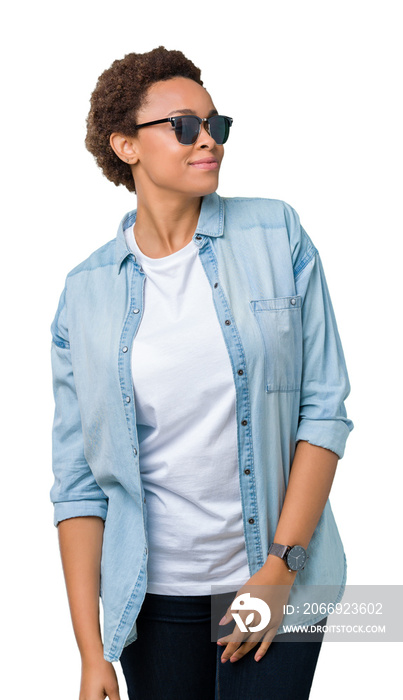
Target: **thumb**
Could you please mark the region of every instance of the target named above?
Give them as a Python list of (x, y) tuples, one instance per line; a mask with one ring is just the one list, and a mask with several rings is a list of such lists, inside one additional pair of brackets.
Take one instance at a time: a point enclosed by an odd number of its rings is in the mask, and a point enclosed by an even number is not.
[(108, 693), (107, 696), (109, 699), (110, 700), (121, 700), (119, 692), (119, 690), (117, 689)]
[(109, 700), (121, 700), (119, 690), (118, 684), (113, 683), (112, 685), (108, 684), (108, 686), (106, 686), (104, 691), (106, 695)]
[(229, 607), (224, 615), (218, 624), (221, 625), (225, 625), (229, 623), (232, 620), (231, 607)]

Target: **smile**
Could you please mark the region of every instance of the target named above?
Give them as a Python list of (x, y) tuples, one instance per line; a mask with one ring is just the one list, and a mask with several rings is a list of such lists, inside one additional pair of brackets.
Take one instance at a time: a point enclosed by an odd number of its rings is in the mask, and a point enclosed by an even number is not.
[(219, 166), (217, 161), (209, 159), (209, 160), (205, 159), (207, 160), (202, 160), (191, 163), (189, 164), (193, 167), (204, 170), (214, 170), (218, 169)]

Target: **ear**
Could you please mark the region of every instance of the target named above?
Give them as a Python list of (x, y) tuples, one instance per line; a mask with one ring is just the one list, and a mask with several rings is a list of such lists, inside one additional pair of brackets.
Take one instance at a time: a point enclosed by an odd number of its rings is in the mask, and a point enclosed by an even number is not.
[(110, 135), (110, 143), (111, 147), (119, 158), (123, 161), (132, 165), (138, 162), (138, 156), (135, 138), (127, 137), (120, 133), (115, 132)]

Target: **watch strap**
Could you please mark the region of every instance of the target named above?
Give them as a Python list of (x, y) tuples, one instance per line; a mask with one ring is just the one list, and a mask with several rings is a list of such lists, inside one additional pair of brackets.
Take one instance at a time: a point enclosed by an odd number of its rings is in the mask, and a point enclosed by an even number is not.
[(287, 545), (283, 545), (276, 543), (272, 543), (269, 549), (268, 554), (272, 554), (281, 558), (284, 559), (287, 553), (290, 549), (291, 547)]

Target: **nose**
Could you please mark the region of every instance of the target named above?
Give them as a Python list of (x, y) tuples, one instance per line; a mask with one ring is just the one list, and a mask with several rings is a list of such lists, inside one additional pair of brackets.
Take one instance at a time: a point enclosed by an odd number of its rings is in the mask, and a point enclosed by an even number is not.
[(209, 132), (210, 130), (209, 124), (207, 120), (202, 123), (199, 135), (195, 143), (196, 146), (203, 148), (213, 148), (216, 144), (215, 140), (211, 136)]

